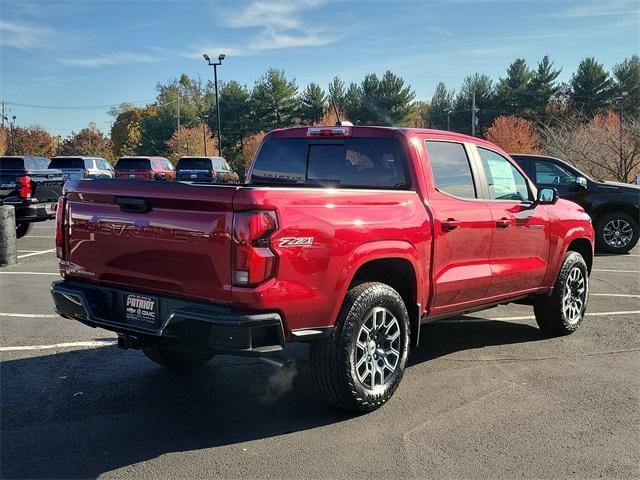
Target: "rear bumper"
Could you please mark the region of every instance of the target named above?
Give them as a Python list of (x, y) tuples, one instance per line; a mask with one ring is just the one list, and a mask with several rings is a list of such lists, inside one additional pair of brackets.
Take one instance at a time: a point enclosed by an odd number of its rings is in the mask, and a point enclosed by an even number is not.
[[(142, 342), (152, 340), (174, 345), (180, 348), (209, 349), (225, 353), (243, 355), (267, 355), (281, 352), (285, 342), (284, 331), (281, 316), (276, 313), (246, 313), (234, 311), (225, 306), (211, 303), (190, 301), (171, 297), (161, 297), (154, 293), (124, 290), (74, 281), (58, 281), (51, 284), (51, 292), (57, 313), (66, 318), (72, 319), (93, 327), (100, 327), (121, 334), (135, 337)], [(137, 294), (150, 296), (158, 300), (158, 320), (152, 325), (127, 320), (124, 307), (127, 294)]]
[(55, 212), (49, 213), (45, 208), (45, 204), (36, 204), (26, 205), (15, 205), (16, 223), (35, 222), (44, 221), (55, 218)]

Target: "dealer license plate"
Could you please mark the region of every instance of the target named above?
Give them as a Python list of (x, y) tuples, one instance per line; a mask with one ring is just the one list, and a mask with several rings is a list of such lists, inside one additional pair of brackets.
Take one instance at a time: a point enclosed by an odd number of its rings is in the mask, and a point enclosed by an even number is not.
[(153, 325), (157, 322), (158, 314), (158, 298), (134, 294), (127, 294), (125, 301), (125, 313), (127, 321), (140, 322), (149, 325)]

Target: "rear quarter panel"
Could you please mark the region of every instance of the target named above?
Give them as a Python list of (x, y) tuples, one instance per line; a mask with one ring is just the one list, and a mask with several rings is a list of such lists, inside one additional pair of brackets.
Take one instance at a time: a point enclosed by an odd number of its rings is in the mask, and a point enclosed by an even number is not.
[[(277, 254), (277, 276), (256, 289), (232, 288), (232, 303), (241, 307), (280, 311), (284, 316), (287, 330), (334, 325), (347, 289), (358, 268), (368, 261), (384, 258), (404, 258), (414, 266), (418, 285), (426, 289), (428, 285), (428, 268), (430, 253), (430, 224), (428, 214), (417, 193), (410, 191), (391, 191), (303, 188), (263, 188), (241, 188), (234, 198), (234, 210), (271, 209), (276, 211), (279, 227), (270, 240), (270, 248)], [(289, 238), (313, 238), (312, 244), (305, 246), (288, 245)]]

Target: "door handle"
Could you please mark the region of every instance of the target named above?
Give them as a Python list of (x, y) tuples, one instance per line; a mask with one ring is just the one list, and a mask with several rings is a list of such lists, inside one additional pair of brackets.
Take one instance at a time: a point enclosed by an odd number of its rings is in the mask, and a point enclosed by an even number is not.
[(454, 218), (449, 218), (445, 221), (441, 222), (442, 228), (445, 231), (451, 231), (459, 227), (460, 226), (460, 222)]
[(504, 217), (496, 221), (496, 224), (497, 228), (506, 228), (510, 226), (511, 225), (511, 221), (508, 219)]

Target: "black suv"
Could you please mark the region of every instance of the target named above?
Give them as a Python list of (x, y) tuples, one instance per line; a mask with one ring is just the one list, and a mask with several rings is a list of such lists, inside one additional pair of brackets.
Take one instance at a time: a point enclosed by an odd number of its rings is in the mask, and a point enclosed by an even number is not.
[(50, 160), (44, 157), (26, 156), (2, 156), (0, 160), (0, 202), (6, 205), (13, 205), (15, 209), (17, 238), (21, 238), (27, 233), (32, 222), (44, 221), (55, 217), (58, 197), (62, 195), (63, 181), (62, 171), (48, 169)]
[(557, 158), (537, 155), (511, 154), (512, 158), (521, 166), (539, 188), (555, 188), (561, 197), (572, 201), (582, 206), (592, 219), (596, 233), (596, 245), (599, 250), (614, 253), (627, 253), (637, 244), (640, 234), (640, 187), (628, 184), (601, 181), (593, 179), (567, 163)]

